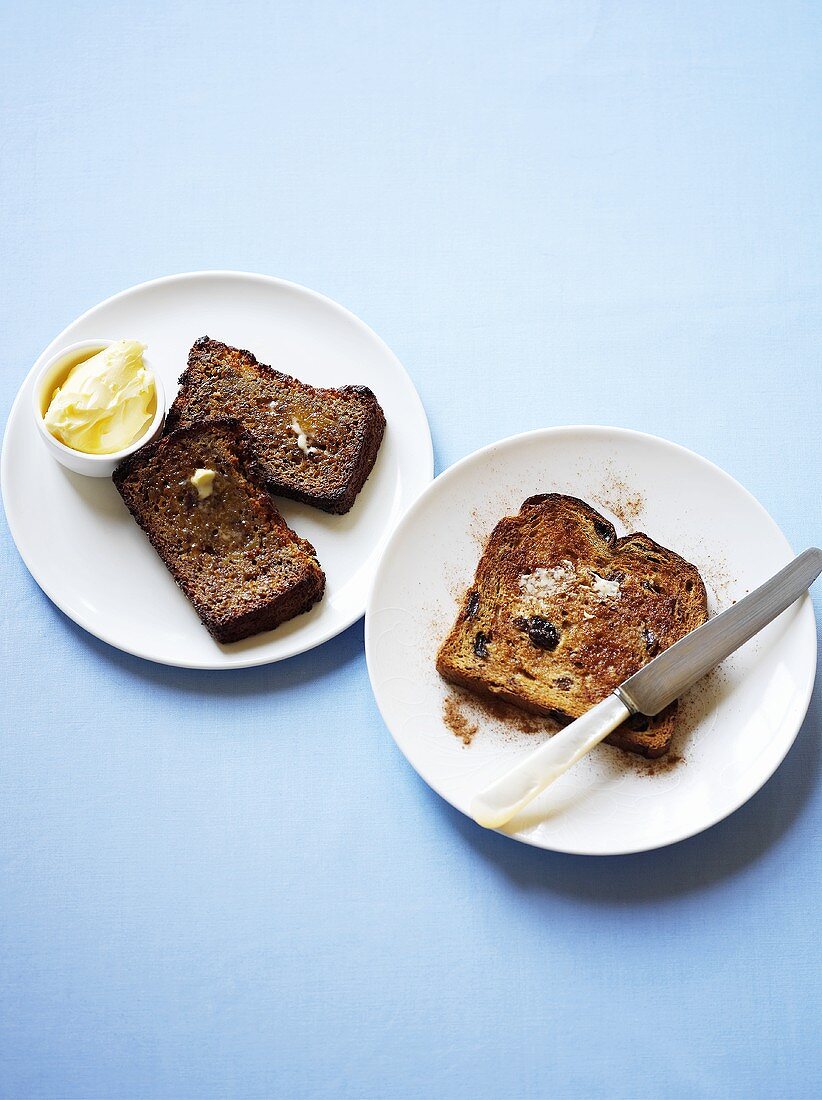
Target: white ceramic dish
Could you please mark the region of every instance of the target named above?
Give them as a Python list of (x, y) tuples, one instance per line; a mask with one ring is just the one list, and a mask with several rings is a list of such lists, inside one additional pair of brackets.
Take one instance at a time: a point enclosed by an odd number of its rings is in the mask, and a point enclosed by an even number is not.
[(63, 347), (44, 362), (31, 383), (32, 411), (36, 427), (45, 446), (55, 459), (69, 470), (82, 475), (109, 479), (120, 461), (154, 439), (162, 429), (166, 410), (164, 386), (162, 380), (153, 368), (148, 354), (143, 356), (144, 365), (154, 378), (156, 405), (154, 417), (144, 433), (125, 448), (108, 454), (89, 454), (68, 447), (50, 433), (46, 427), (44, 417), (54, 390), (63, 382), (72, 368), (110, 345), (112, 340), (93, 339), (81, 341)]
[[(396, 743), (424, 781), (466, 815), (473, 794), (537, 744), (542, 732), (518, 732), (457, 695), (455, 704), (465, 720), (480, 726), (468, 747), (445, 724), (442, 705), (453, 690), (442, 682), (433, 666), (437, 646), (453, 622), (459, 598), (470, 583), (484, 541), (499, 518), (517, 511), (526, 496), (551, 490), (575, 495), (598, 507), (619, 530), (640, 529), (697, 564), (705, 580), (712, 610), (720, 610), (768, 578), (792, 557), (790, 546), (772, 519), (751, 495), (721, 469), (680, 446), (644, 434), (613, 428), (573, 427), (540, 430), (505, 440), (464, 459), (435, 480), (397, 527), (378, 569), (366, 616), (366, 652), (374, 696)], [(811, 600), (803, 598), (683, 699), (673, 753), (681, 762), (645, 762), (602, 745), (562, 777), (501, 832), (537, 847), (582, 854), (622, 854), (663, 846), (693, 835), (725, 817), (752, 796), (777, 768), (796, 736), (808, 707), (816, 668), (816, 635)]]
[[(409, 377), (384, 342), (346, 309), (315, 292), (272, 277), (234, 272), (202, 272), (164, 278), (132, 288), (105, 301), (76, 320), (47, 347), (20, 390), (9, 417), (4, 440), (0, 476), (9, 527), (25, 563), (48, 596), (79, 625), (119, 649), (168, 665), (215, 669), (267, 664), (309, 649), (336, 635), (362, 615), (375, 568), (394, 525), (433, 476), (432, 446), (425, 413)], [(171, 401), (193, 340), (205, 334), (253, 351), (261, 360), (318, 385), (366, 384), (376, 392), (387, 417), (386, 434), (374, 470), (349, 514), (335, 517), (292, 502), (281, 501), (282, 512), (294, 528), (313, 543), (327, 575), (326, 595), (314, 609), (271, 632), (227, 647), (214, 642), (123, 505), (110, 480), (86, 478), (62, 468), (41, 444), (30, 408), (33, 381), (47, 359), (70, 344), (100, 335), (141, 339)]]

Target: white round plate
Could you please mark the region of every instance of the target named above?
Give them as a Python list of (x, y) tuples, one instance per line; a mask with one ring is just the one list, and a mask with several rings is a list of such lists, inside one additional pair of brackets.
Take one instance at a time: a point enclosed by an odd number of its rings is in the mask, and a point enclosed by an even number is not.
[[(442, 682), (434, 667), (436, 649), (454, 621), (459, 600), (470, 583), (484, 542), (501, 516), (516, 513), (526, 496), (557, 491), (585, 499), (613, 521), (619, 533), (640, 529), (696, 564), (706, 581), (712, 610), (721, 610), (771, 576), (793, 556), (786, 539), (759, 503), (725, 472), (690, 451), (653, 436), (615, 428), (569, 427), (539, 430), (505, 440), (465, 458), (435, 480), (396, 528), (379, 566), (366, 613), (366, 652), (372, 685), (379, 708), (397, 744), (421, 777), (454, 807), (466, 814), (473, 795), (541, 741), (543, 729), (518, 732)], [(716, 823), (751, 797), (777, 768), (796, 736), (809, 704), (816, 664), (816, 636), (811, 600), (806, 596), (682, 699), (671, 759), (650, 762), (602, 745), (556, 782), (501, 832), (537, 847), (580, 854), (622, 854), (655, 848), (686, 838)], [(446, 700), (479, 729), (468, 746), (446, 726), (442, 709)]]
[[(297, 285), (267, 276), (235, 272), (200, 272), (163, 278), (131, 288), (97, 305), (70, 325), (46, 348), (20, 390), (9, 417), (2, 453), (2, 488), (8, 523), (24, 562), (47, 595), (80, 626), (119, 649), (172, 666), (217, 669), (266, 664), (303, 652), (338, 634), (363, 614), (370, 584), (387, 539), (400, 517), (433, 477), (432, 445), (425, 413), (411, 381), (392, 352), (362, 321), (328, 298)], [(171, 403), (192, 342), (204, 334), (251, 351), (261, 360), (314, 385), (365, 384), (374, 390), (385, 412), (388, 427), (373, 471), (350, 513), (336, 517), (290, 501), (277, 502), (291, 527), (312, 542), (328, 578), (324, 599), (310, 611), (271, 632), (228, 646), (220, 646), (209, 635), (107, 480), (72, 474), (54, 461), (39, 438), (30, 408), (32, 379), (42, 363), (62, 347), (84, 339), (131, 337), (145, 343)]]

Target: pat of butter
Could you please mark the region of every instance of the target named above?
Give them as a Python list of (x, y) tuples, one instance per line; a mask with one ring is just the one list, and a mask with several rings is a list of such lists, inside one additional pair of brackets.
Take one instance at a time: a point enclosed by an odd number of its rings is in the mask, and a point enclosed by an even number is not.
[(213, 491), (213, 485), (216, 474), (216, 470), (205, 468), (197, 468), (190, 479), (190, 483), (196, 488), (199, 499), (203, 500), (209, 497)]
[(595, 573), (592, 573), (593, 580), (591, 586), (594, 592), (603, 599), (612, 598), (617, 598), (620, 594), (620, 586), (618, 581), (614, 580), (609, 580), (600, 576)]
[(309, 445), (306, 433), (296, 418), (292, 418), (291, 429), (297, 436), (297, 446), (307, 455), (315, 452), (316, 448)]
[(576, 570), (574, 565), (569, 559), (563, 559), (559, 565), (552, 568), (542, 567), (537, 567), (530, 573), (520, 575), (518, 582), (519, 586), (525, 596), (536, 599), (548, 597), (571, 585), (576, 579)]
[(53, 394), (44, 417), (46, 428), (56, 439), (75, 450), (91, 454), (109, 454), (122, 450), (143, 435), (153, 420), (156, 409), (156, 390), (153, 376), (143, 363), (143, 345), (134, 340), (119, 340), (74, 366)]

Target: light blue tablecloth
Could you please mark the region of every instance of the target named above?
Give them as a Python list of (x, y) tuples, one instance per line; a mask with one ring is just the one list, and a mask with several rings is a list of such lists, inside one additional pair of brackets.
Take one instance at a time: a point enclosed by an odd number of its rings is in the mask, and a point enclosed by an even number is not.
[[(364, 317), (398, 354), (414, 379), (430, 417), (439, 471), (484, 443), (539, 425), (610, 422), (671, 437), (726, 467), (764, 503), (797, 549), (820, 538), (820, 4), (775, 2), (255, 3), (184, 2), (3, 4), (1, 394), (4, 411), (40, 349), (79, 312), (116, 290), (164, 273), (217, 266), (273, 273), (324, 291)], [(0, 1090), (5, 1097), (808, 1097), (820, 1095), (820, 694), (783, 768), (747, 806), (712, 831), (664, 852), (596, 861), (541, 853), (478, 830), (427, 790), (394, 748), (369, 693), (360, 623), (319, 650), (275, 667), (227, 675), (172, 671), (121, 655), (83, 633), (49, 604), (27, 574), (3, 525), (0, 982)]]

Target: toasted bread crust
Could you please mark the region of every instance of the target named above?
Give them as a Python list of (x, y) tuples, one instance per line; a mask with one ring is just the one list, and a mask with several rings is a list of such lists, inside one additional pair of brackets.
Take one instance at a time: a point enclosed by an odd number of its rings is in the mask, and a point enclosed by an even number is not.
[[(498, 698), (530, 712), (544, 715), (563, 723), (579, 717), (662, 650), (707, 620), (707, 601), (703, 582), (695, 566), (640, 532), (618, 538), (612, 525), (585, 501), (558, 494), (544, 494), (526, 499), (517, 515), (503, 518), (492, 532), (454, 627), (439, 649), (436, 666), (443, 678), (487, 697)], [(667, 752), (673, 732), (675, 704), (652, 720), (636, 715), (607, 739), (614, 745), (652, 758)]]
[[(126, 505), (211, 634), (221, 643), (230, 643), (273, 628), (307, 610), (321, 598), (326, 580), (312, 545), (290, 530), (264, 486), (246, 434), (237, 420), (224, 418), (175, 430), (137, 451), (117, 467), (112, 478)], [(197, 467), (217, 469), (219, 478), (212, 497), (202, 502), (188, 478)]]
[[(190, 350), (187, 367), (180, 378), (180, 388), (168, 415), (167, 430), (221, 415), (228, 407), (248, 431), (264, 482), (271, 493), (301, 502), (337, 515), (349, 511), (373, 468), (385, 431), (385, 418), (376, 396), (365, 386), (349, 385), (338, 388), (313, 387), (258, 361), (249, 350), (235, 348), (205, 336), (198, 339)], [(292, 423), (306, 427), (308, 450), (301, 450)]]

